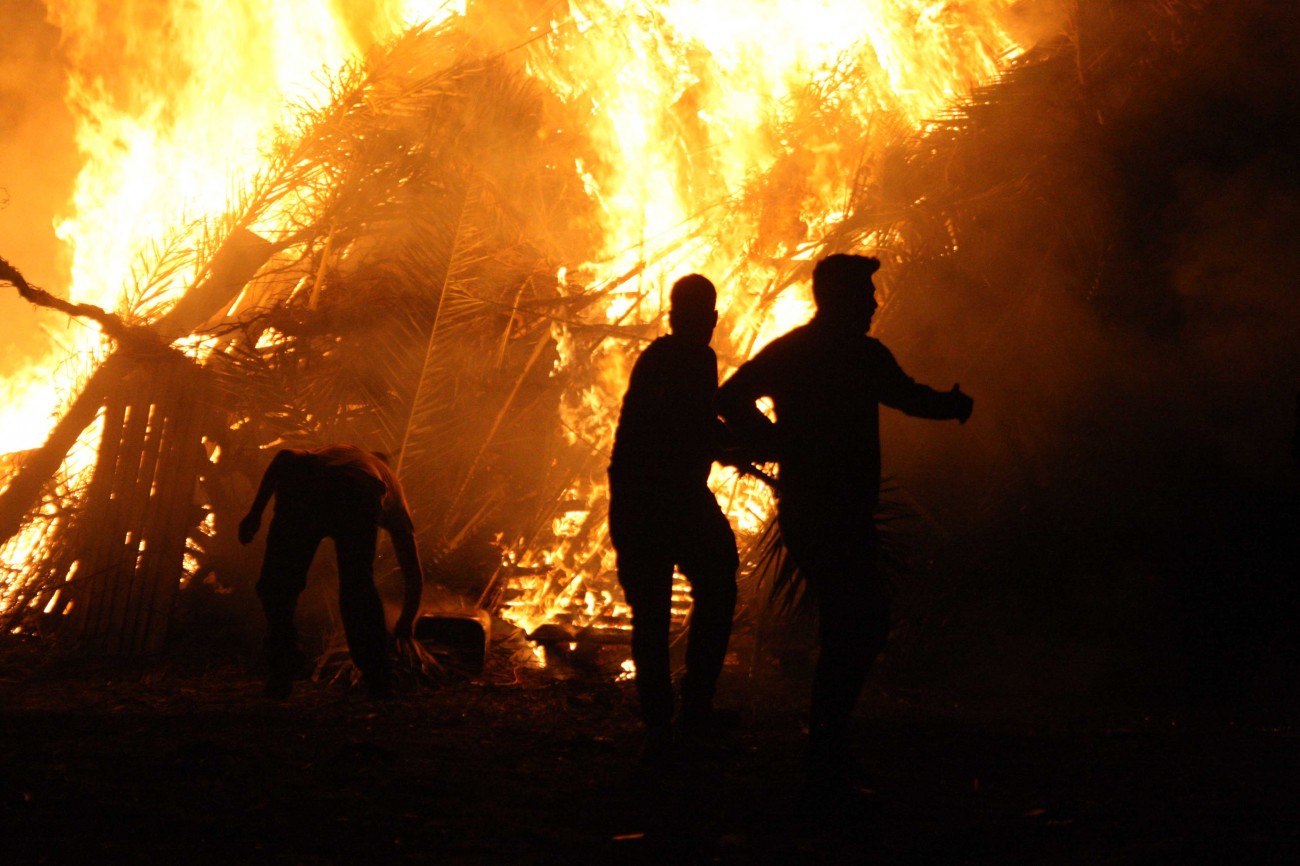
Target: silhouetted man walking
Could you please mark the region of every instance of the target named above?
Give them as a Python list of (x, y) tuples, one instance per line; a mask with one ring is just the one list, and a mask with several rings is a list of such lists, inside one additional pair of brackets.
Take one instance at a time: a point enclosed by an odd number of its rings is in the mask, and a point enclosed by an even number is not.
[[(872, 516), (879, 498), (881, 466), (878, 420), (880, 403), (921, 418), (967, 420), (974, 402), (956, 386), (946, 394), (916, 383), (903, 372), (886, 346), (866, 335), (876, 308), (872, 278), (880, 261), (864, 256), (831, 255), (816, 264), (813, 274), (813, 295), (818, 309), (812, 320), (775, 340), (744, 365), (720, 388), (719, 412), (745, 443), (780, 463), (778, 514), (783, 541), (819, 603), (820, 647), (812, 692), (808, 762), (810, 793), (834, 793), (851, 787), (853, 770), (846, 748), (847, 727), (870, 666), (885, 644), (889, 628), (889, 605), (877, 567), (877, 539)], [(772, 399), (777, 419), (774, 426), (754, 405), (760, 396)]]
[(275, 507), (257, 591), (267, 618), (265, 653), (270, 670), (266, 691), (274, 700), (287, 697), (304, 664), (294, 620), (297, 599), (305, 587), (309, 568), (322, 538), (334, 539), (339, 573), (339, 607), (350, 652), (372, 697), (382, 698), (391, 695), (391, 672), (383, 607), (372, 577), (378, 530), (382, 526), (390, 535), (405, 581), (403, 605), (395, 630), (398, 640), (409, 642), (422, 593), (423, 575), (413, 533), (413, 525), (403, 491), (385, 458), (344, 443), (312, 449), (285, 449), (278, 452), (264, 474), (252, 506), (239, 525), (239, 541), (248, 545), (259, 530), (263, 510), (274, 495)]
[(675, 566), (690, 580), (694, 604), (690, 620), (685, 675), (681, 683), (682, 723), (688, 729), (707, 731), (721, 719), (711, 704), (730, 635), (736, 595), (737, 556), (734, 535), (707, 484), (711, 464), (720, 453), (722, 426), (714, 411), (718, 361), (709, 344), (717, 320), (715, 287), (707, 278), (693, 273), (677, 281), (671, 290), (670, 334), (656, 339), (635, 362), (622, 406), (610, 467), (610, 534), (617, 556), (619, 579), (633, 613), (632, 649), (641, 714), (648, 731), (646, 758), (659, 756), (669, 747), (674, 704), (669, 657), (672, 575)]

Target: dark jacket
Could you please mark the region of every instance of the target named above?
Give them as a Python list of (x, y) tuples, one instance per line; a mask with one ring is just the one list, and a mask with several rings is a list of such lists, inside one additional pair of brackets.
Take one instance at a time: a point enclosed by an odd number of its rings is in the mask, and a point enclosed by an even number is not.
[[(723, 385), (718, 394), (718, 411), (740, 439), (762, 459), (777, 459), (783, 500), (814, 501), (832, 507), (837, 503), (857, 503), (873, 506), (878, 498), (881, 472), (879, 412), (880, 403), (921, 418), (948, 419), (959, 417), (964, 399), (917, 383), (904, 373), (888, 349), (879, 341), (865, 335), (846, 334), (825, 327), (815, 319), (773, 341), (743, 366)], [(771, 398), (777, 420), (775, 426), (754, 406), (759, 397)]]
[(719, 452), (718, 435), (722, 427), (715, 413), (713, 398), (717, 387), (717, 362), (715, 352), (707, 346), (671, 335), (658, 338), (645, 350), (634, 365), (622, 404), (609, 471), (611, 484), (616, 490), (623, 487), (654, 488), (667, 492), (706, 486), (711, 464)]

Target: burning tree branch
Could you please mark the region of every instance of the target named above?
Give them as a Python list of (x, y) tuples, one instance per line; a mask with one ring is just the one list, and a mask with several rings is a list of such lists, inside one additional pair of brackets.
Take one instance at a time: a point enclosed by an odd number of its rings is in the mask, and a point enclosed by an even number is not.
[(62, 312), (72, 317), (89, 318), (96, 322), (105, 334), (122, 344), (142, 348), (158, 348), (162, 345), (156, 333), (146, 328), (129, 325), (118, 316), (92, 304), (69, 302), (29, 283), (18, 269), (5, 259), (0, 256), (0, 281), (8, 282), (17, 289), (21, 297), (35, 305)]

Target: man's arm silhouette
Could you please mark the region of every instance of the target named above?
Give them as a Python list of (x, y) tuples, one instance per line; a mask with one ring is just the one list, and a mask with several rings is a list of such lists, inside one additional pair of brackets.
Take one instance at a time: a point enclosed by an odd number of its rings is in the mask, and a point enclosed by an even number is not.
[(394, 629), (394, 635), (399, 640), (408, 640), (412, 638), (413, 627), (422, 596), (423, 572), (413, 532), (408, 526), (388, 530), (404, 581), (404, 591), (402, 608)]
[(385, 485), (385, 494), (379, 524), (389, 535), (404, 581), (402, 608), (394, 628), (394, 636), (401, 642), (409, 642), (413, 636), (413, 626), (419, 611), (424, 577), (414, 533), (414, 524), (401, 483), (391, 469), (387, 456), (377, 452), (370, 452), (377, 462), (371, 464)]
[(955, 384), (949, 392), (941, 392), (916, 382), (903, 371), (890, 351), (882, 344), (878, 344), (881, 355), (881, 380), (880, 403), (915, 417), (936, 420), (954, 419), (964, 424), (973, 411), (973, 399), (960, 390), (960, 386)]
[(740, 367), (718, 390), (715, 400), (716, 412), (723, 418), (739, 449), (739, 454), (731, 453), (727, 462), (733, 465), (743, 462), (763, 463), (776, 460), (778, 454), (776, 425), (757, 408), (757, 401), (768, 394), (768, 387), (765, 383), (761, 355)]
[(238, 528), (238, 538), (241, 544), (247, 545), (253, 540), (259, 530), (263, 513), (272, 496), (276, 493), (287, 463), (294, 455), (289, 449), (282, 449), (277, 453), (264, 473), (254, 500), (247, 514), (241, 521)]

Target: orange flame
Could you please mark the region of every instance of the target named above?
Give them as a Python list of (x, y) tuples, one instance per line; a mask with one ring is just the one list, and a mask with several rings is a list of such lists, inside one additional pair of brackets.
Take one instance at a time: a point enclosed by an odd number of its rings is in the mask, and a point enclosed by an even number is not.
[[(839, 218), (873, 118), (889, 115), (916, 127), (974, 84), (988, 79), (1018, 49), (1004, 25), (1016, 0), (676, 0), (652, 4), (630, 0), (569, 0), (544, 36), (522, 48), (528, 71), (582, 116), (600, 162), (576, 166), (605, 220), (604, 254), (598, 262), (570, 263), (561, 278), (599, 287), (633, 271), (638, 275), (613, 289), (598, 312), (610, 321), (661, 323), (671, 280), (692, 270), (714, 276), (724, 317), (716, 338), (733, 364), (810, 314), (806, 286), (763, 300), (775, 270), (763, 257), (805, 258)], [(112, 308), (128, 304), (122, 286), (139, 256), (196, 215), (225, 211), (241, 181), (259, 166), (258, 144), (280, 118), (286, 100), (324, 99), (325, 73), (358, 56), (374, 42), (413, 22), (465, 14), (464, 4), (422, 0), (285, 0), (267, 5), (246, 0), (195, 0), (163, 6), (107, 6), (87, 0), (49, 0), (50, 17), (62, 30), (71, 70), (68, 95), (84, 160), (68, 217), (57, 228), (73, 257), (70, 297)], [(584, 622), (626, 611), (616, 596), (584, 586), (586, 574), (613, 569), (604, 531), (577, 531), (606, 495), (601, 483), (580, 481), (568, 498), (587, 504), (556, 523), (554, 548), (517, 554), (517, 565), (545, 571), (509, 615), (529, 628), (562, 607), (578, 610)], [(565, 405), (563, 421), (572, 438), (607, 453), (632, 360), (623, 347), (606, 342), (598, 359), (602, 376)], [(34, 447), (44, 440), (55, 406), (44, 362), (25, 378), (8, 380), (0, 452)], [(797, 166), (789, 217), (801, 227), (779, 246), (755, 252), (764, 216), (735, 206), (774, 166)], [(717, 471), (713, 480), (740, 532), (754, 532), (771, 508), (762, 484)], [(791, 130), (820, 128), (803, 114), (811, 104), (830, 109), (820, 134), (800, 139)], [(195, 275), (179, 271), (161, 282), (159, 303), (187, 286)], [(18, 539), (2, 553), (9, 565), (32, 553)], [(99, 336), (87, 330), (76, 352), (102, 352)], [(569, 336), (555, 327), (562, 365), (570, 352)], [(86, 471), (87, 457), (72, 457), (67, 474)]]
[[(601, 206), (605, 223), (605, 258), (574, 268), (584, 282), (599, 286), (632, 272), (638, 276), (616, 288), (602, 308), (608, 322), (664, 325), (667, 289), (675, 278), (695, 270), (714, 278), (723, 320), (714, 338), (725, 364), (737, 362), (812, 314), (809, 287), (796, 285), (769, 302), (763, 297), (777, 273), (756, 248), (763, 214), (734, 205), (768, 172), (783, 163), (802, 172), (791, 217), (803, 228), (776, 250), (785, 260), (807, 258), (840, 219), (874, 119), (886, 116), (916, 128), (974, 85), (987, 80), (1019, 50), (1002, 24), (1013, 4), (1008, 0), (955, 4), (917, 0), (792, 0), (684, 0), (655, 4), (572, 1), (571, 16), (529, 55), (530, 71), (573, 105), (587, 105), (587, 133), (599, 144), (602, 166), (579, 165), (589, 192)], [(529, 631), (562, 611), (579, 627), (616, 612), (572, 603), (585, 578), (614, 570), (605, 531), (578, 532), (573, 518), (557, 528), (554, 547), (519, 554), (518, 566), (550, 569), (560, 577), (526, 586), (506, 615)], [(608, 454), (633, 357), (611, 340), (599, 350), (600, 377), (561, 409), (570, 440)], [(761, 529), (772, 507), (770, 491), (760, 482), (716, 467), (710, 482), (738, 532), (749, 536)], [(600, 479), (571, 489), (565, 498), (587, 503), (585, 514), (597, 513), (608, 494)], [(829, 134), (799, 141), (791, 131), (811, 126), (801, 113), (814, 108), (834, 112), (822, 123)], [(557, 325), (562, 363), (568, 357), (569, 335)]]
[[(184, 3), (107, 5), (89, 0), (47, 0), (49, 19), (60, 28), (69, 71), (66, 100), (75, 120), (76, 142), (83, 159), (70, 204), (73, 214), (57, 222), (57, 233), (71, 255), (71, 285), (63, 287), (71, 300), (122, 311), (143, 301), (156, 308), (173, 301), (196, 276), (184, 267), (151, 285), (152, 298), (131, 297), (132, 270), (168, 237), (190, 244), (196, 217), (225, 211), (245, 178), (263, 161), (258, 146), (283, 115), (287, 101), (312, 102), (327, 98), (327, 74), (403, 26), (464, 11), (455, 4), (428, 0), (368, 0), (344, 5), (322, 0), (279, 0), (271, 4), (239, 0), (198, 0)], [(58, 347), (0, 385), (0, 454), (39, 447), (53, 425), (63, 392), (75, 389), (76, 372), (58, 368), (66, 380), (57, 383), (51, 373), (62, 355), (91, 360), (107, 348), (95, 328), (82, 328), (71, 345)], [(36, 553), (40, 543), (28, 533), (0, 549), (0, 565), (19, 571)], [(94, 448), (78, 447), (67, 458), (60, 475), (74, 480), (86, 477), (93, 463)]]

